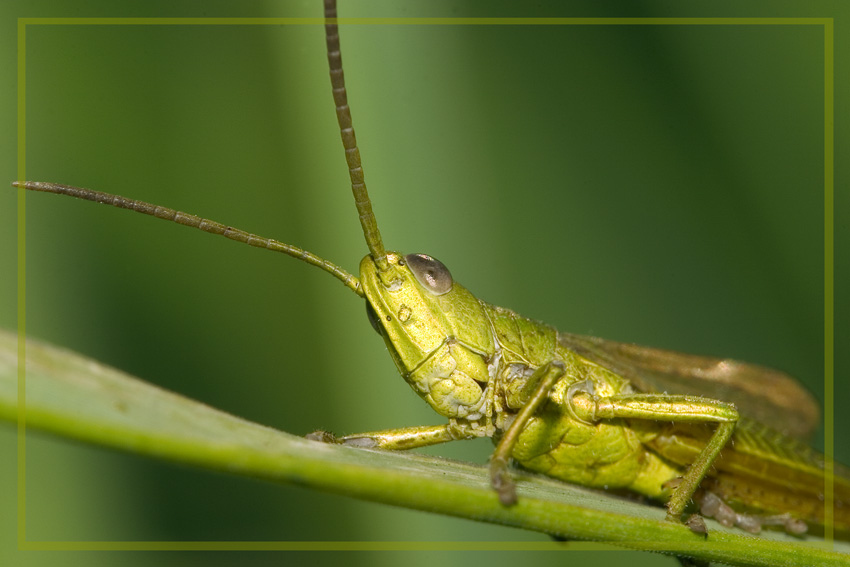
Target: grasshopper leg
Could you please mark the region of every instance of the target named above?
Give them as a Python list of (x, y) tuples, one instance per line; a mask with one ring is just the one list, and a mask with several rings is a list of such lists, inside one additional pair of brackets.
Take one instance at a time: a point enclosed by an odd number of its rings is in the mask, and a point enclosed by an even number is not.
[(491, 484), (498, 494), (501, 503), (506, 506), (510, 506), (516, 503), (517, 499), (515, 486), (508, 473), (508, 464), (515, 446), (523, 429), (542, 403), (546, 400), (549, 392), (557, 381), (565, 374), (565, 365), (558, 360), (539, 367), (529, 379), (529, 384), (537, 383), (536, 387), (533, 392), (499, 442), (490, 459), (490, 470)]
[(701, 452), (685, 473), (667, 503), (667, 519), (678, 522), (697, 488), (732, 435), (739, 417), (735, 405), (715, 400), (693, 396), (658, 394), (622, 394), (606, 397), (596, 397), (584, 392), (579, 392), (569, 400), (574, 412), (582, 419), (590, 421), (615, 418), (644, 419), (663, 421), (716, 423), (717, 427)]
[(340, 444), (363, 448), (374, 448), (386, 450), (408, 450), (463, 439), (468, 439), (478, 436), (448, 424), (437, 426), (417, 426), (377, 431), (337, 437), (327, 431), (316, 431), (307, 435), (306, 438), (317, 441)]

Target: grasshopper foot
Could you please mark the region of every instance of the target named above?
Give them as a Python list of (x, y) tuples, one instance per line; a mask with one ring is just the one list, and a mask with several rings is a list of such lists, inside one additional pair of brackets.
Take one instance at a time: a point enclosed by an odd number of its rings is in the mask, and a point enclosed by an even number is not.
[(317, 430), (304, 436), (306, 439), (331, 444), (338, 444), (355, 447), (364, 448), (376, 448), (379, 444), (374, 438), (367, 436), (360, 436), (354, 435), (350, 436), (338, 437), (329, 432), (321, 430)]
[(315, 431), (305, 435), (305, 439), (316, 441), (324, 443), (334, 444), (339, 442), (335, 436), (331, 433), (326, 431), (320, 430)]
[(499, 458), (491, 459), (490, 468), (491, 485), (498, 495), (502, 505), (509, 506), (516, 504), (517, 500), (515, 485), (508, 472), (507, 461)]
[(789, 535), (801, 535), (805, 533), (808, 527), (804, 521), (794, 518), (789, 513), (763, 516), (738, 513), (733, 509), (716, 494), (710, 491), (705, 491), (694, 500), (700, 505), (700, 512), (707, 517), (712, 517), (725, 526), (734, 526), (754, 534), (759, 534), (764, 526), (781, 526)]
[(694, 533), (702, 535), (706, 538), (708, 537), (708, 530), (705, 523), (704, 518), (698, 514), (693, 514), (685, 521), (685, 525)]

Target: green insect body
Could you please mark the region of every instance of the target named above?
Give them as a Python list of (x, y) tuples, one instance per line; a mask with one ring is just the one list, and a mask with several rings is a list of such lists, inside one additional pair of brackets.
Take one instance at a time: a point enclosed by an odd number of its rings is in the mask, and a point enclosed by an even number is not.
[[(633, 393), (629, 382), (559, 345), (556, 329), (480, 300), (452, 279), (447, 270), (439, 268), (439, 277), (449, 282), (448, 288), (438, 295), (402, 265), (408, 263), (399, 254), (389, 253), (390, 266), (399, 266), (388, 287), (382, 283), (369, 256), (361, 263), (361, 281), (393, 359), (405, 380), (436, 412), (452, 420), (447, 429), (452, 438), (497, 437), (507, 430), (521, 408), (526, 406), (537, 385), (530, 382), (535, 370), (554, 360), (564, 363), (566, 371), (548, 393), (548, 401), (523, 429), (511, 456), (526, 468), (585, 486), (628, 488), (658, 499), (667, 495), (663, 485), (681, 472), (646, 450), (640, 436), (617, 419), (593, 423), (581, 418), (571, 398), (579, 391), (604, 396)], [(423, 265), (411, 269), (429, 269)], [(412, 260), (423, 256), (409, 255)]]
[[(374, 327), (381, 333), (401, 375), (434, 410), (450, 420), (446, 426), (406, 428), (326, 439), (354, 445), (392, 449), (405, 449), (455, 440), (487, 436), (499, 443), (541, 386), (542, 370), (556, 361), (563, 369), (544, 391), (543, 401), (518, 431), (508, 455), (524, 468), (575, 484), (597, 488), (629, 490), (665, 502), (677, 493), (676, 480), (694, 473), (694, 491), (702, 479), (703, 512), (756, 533), (764, 525), (779, 524), (792, 533), (805, 530), (805, 522), (823, 525), (823, 458), (804, 444), (739, 415), (732, 404), (698, 396), (636, 392), (632, 381), (604, 366), (627, 366), (640, 373), (666, 356), (691, 362), (685, 368), (716, 368), (735, 377), (757, 372), (764, 384), (795, 393), (791, 403), (806, 405), (810, 396), (783, 374), (735, 361), (685, 355), (558, 332), (552, 327), (480, 300), (455, 281), (442, 263), (425, 255), (388, 252), (388, 269), (382, 272), (368, 255), (361, 263), (361, 281)], [(835, 526), (842, 532), (850, 528), (850, 475), (844, 467), (837, 466)], [(711, 423), (734, 424), (734, 432), (700, 474), (692, 472), (717, 433)], [(505, 504), (513, 503), (512, 485), (506, 490), (497, 470), (493, 480)], [(671, 500), (671, 517), (679, 517), (687, 502), (679, 491), (680, 500)]]
[[(773, 370), (731, 360), (689, 355), (556, 331), (553, 327), (481, 301), (454, 280), (445, 265), (426, 255), (385, 251), (366, 190), (343, 78), (334, 0), (325, 0), (326, 36), (334, 100), (354, 194), (369, 254), (360, 262), (360, 278), (305, 250), (196, 216), (115, 195), (53, 183), (17, 182), (16, 187), (68, 195), (132, 210), (289, 255), (325, 270), (366, 300), (370, 322), (383, 337), (401, 376), (436, 412), (449, 420), (445, 425), (408, 427), (338, 437), (326, 432), (314, 432), (308, 438), (362, 447), (402, 450), (465, 439), (491, 437), (497, 445), (490, 462), (491, 482), (502, 503), (511, 506), (518, 498), (508, 467), (511, 460), (532, 471), (586, 487), (627, 490), (668, 504), (668, 519), (679, 522), (693, 498), (703, 514), (756, 533), (764, 525), (778, 525), (795, 534), (825, 522), (824, 493), (825, 459), (802, 442), (818, 423), (818, 409), (810, 394), (788, 376)], [(839, 537), (850, 535), (850, 470), (835, 464), (833, 523)], [(704, 525), (689, 520), (693, 531), (704, 532)]]

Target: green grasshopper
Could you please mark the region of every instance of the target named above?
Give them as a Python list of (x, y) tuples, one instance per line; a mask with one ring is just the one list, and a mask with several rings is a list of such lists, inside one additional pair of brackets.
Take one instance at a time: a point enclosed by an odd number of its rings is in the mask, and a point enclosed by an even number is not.
[[(690, 501), (696, 497), (704, 514), (754, 532), (763, 525), (778, 524), (797, 534), (809, 524), (823, 524), (823, 458), (796, 440), (809, 434), (817, 421), (817, 408), (810, 395), (789, 377), (768, 369), (729, 360), (692, 356), (558, 332), (554, 328), (480, 301), (453, 279), (448, 269), (430, 256), (385, 251), (366, 190), (346, 97), (337, 33), (335, 1), (326, 3), (328, 50), (335, 103), (356, 203), (369, 253), (361, 262), (359, 278), (308, 251), (191, 215), (110, 194), (50, 183), (18, 182), (17, 187), (68, 195), (138, 211), (296, 257), (329, 272), (366, 300), (370, 322), (383, 337), (400, 374), (435, 411), (449, 420), (447, 424), (396, 429), (336, 437), (326, 432), (311, 433), (311, 438), (350, 445), (397, 450), (487, 436), (497, 441), (491, 464), (492, 485), (501, 502), (508, 507), (518, 499), (507, 465), (512, 460), (527, 469), (584, 486), (627, 490), (667, 503), (669, 519), (680, 522)], [(850, 530), (850, 475), (841, 467), (836, 482), (836, 528)]]

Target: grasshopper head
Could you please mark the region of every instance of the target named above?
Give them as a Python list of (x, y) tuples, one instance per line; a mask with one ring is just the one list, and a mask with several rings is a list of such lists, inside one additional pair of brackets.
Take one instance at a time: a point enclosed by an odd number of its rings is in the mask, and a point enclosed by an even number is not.
[(436, 411), (448, 417), (475, 419), (484, 402), (483, 390), (489, 379), (488, 362), (494, 351), (494, 342), (488, 319), (480, 302), (465, 288), (453, 281), (448, 269), (441, 262), (423, 254), (402, 255), (391, 251), (386, 256), (389, 265), (387, 270), (379, 271), (370, 255), (361, 262), (361, 284), (365, 293), (371, 322), (383, 337), (402, 376)]

